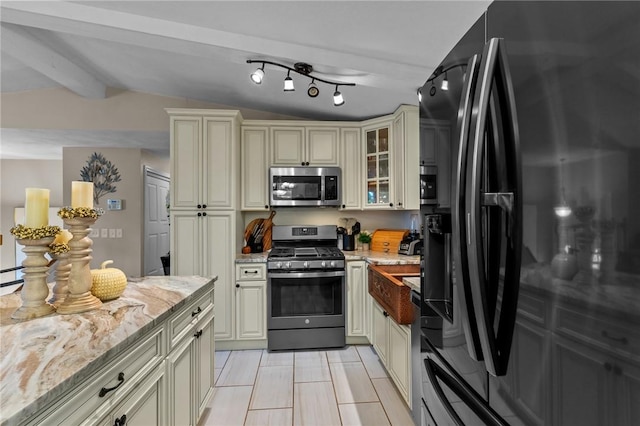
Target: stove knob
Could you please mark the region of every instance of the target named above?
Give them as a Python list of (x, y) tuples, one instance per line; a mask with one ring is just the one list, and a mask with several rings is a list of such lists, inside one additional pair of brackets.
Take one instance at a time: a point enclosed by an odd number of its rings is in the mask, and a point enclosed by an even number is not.
[(277, 269), (281, 269), (283, 265), (282, 266), (282, 262), (277, 262), (276, 267)]
[(287, 262), (285, 266), (288, 270), (289, 269), (291, 268), (291, 262)]
[(334, 268), (336, 266), (335, 261), (331, 261), (330, 263), (330, 267)]
[(308, 261), (304, 261), (303, 266), (303, 267), (308, 269), (309, 267), (310, 266)]
[(324, 268), (328, 267), (327, 266), (327, 265), (326, 261), (322, 261), (321, 263), (321, 267)]

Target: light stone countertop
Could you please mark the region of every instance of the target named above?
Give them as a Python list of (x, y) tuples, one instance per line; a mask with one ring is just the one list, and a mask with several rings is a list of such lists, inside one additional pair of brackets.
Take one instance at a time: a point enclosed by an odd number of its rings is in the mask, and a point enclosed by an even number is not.
[[(416, 264), (420, 264), (420, 256), (417, 255), (413, 256), (402, 255), (397, 253), (389, 253), (370, 251), (363, 251), (357, 250), (355, 251), (343, 251), (346, 261), (352, 261), (363, 260), (370, 264), (387, 265)], [(262, 252), (264, 253), (238, 254), (237, 253), (235, 263), (265, 263), (267, 260), (268, 252)]]
[(403, 280), (403, 284), (410, 287), (413, 290), (419, 293), (421, 292), (420, 285), (420, 277), (404, 277)]
[(163, 321), (176, 310), (203, 294), (214, 285), (217, 278), (165, 276), (156, 276), (136, 279), (130, 278), (126, 289), (120, 298), (104, 303), (101, 308), (80, 314), (61, 315), (57, 314), (24, 321), (12, 320), (11, 315), (21, 304), (20, 295), (14, 293), (0, 297), (0, 423), (9, 425), (19, 423), (31, 416), (71, 389), (125, 350), (140, 337)]

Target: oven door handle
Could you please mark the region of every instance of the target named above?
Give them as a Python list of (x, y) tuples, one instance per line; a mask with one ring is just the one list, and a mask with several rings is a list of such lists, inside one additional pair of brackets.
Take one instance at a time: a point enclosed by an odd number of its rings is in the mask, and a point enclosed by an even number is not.
[(327, 271), (325, 272), (281, 272), (273, 273), (269, 272), (268, 277), (273, 279), (274, 278), (322, 278), (341, 277), (345, 277), (345, 271)]

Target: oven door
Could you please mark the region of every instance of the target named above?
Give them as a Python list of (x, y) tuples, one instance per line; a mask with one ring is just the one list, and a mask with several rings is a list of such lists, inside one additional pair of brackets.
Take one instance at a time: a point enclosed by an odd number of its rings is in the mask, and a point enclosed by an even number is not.
[(268, 316), (268, 330), (299, 329), (341, 327), (345, 327), (345, 271), (322, 272), (295, 272), (273, 273), (268, 274), (267, 298)]

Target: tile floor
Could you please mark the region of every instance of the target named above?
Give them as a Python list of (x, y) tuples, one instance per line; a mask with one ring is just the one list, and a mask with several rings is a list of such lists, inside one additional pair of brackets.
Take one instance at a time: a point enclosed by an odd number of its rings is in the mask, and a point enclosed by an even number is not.
[(371, 346), (349, 346), (338, 350), (276, 352), (270, 353), (265, 350), (216, 351), (216, 380), (213, 397), (200, 422), (199, 426), (212, 425), (271, 425), (275, 426), (302, 425), (336, 426), (341, 425), (379, 425), (414, 426), (411, 414)]

